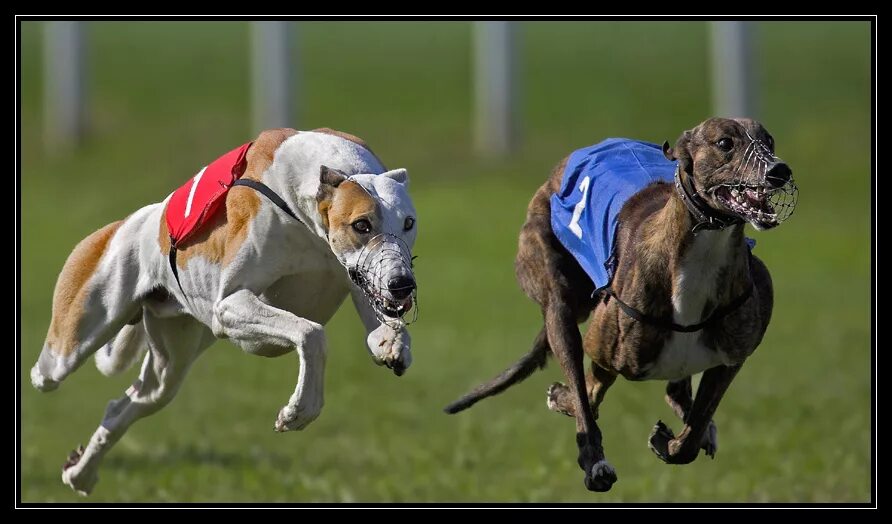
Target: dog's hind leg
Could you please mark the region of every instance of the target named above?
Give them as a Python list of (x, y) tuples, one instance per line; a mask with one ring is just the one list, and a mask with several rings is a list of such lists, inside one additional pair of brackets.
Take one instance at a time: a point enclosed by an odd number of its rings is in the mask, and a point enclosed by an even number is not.
[(91, 355), (120, 331), (123, 326), (137, 318), (141, 309), (140, 270), (137, 244), (133, 239), (139, 237), (138, 230), (145, 212), (136, 213), (126, 220), (107, 225), (81, 241), (67, 259), (57, 281), (53, 296), (52, 317), (45, 343), (37, 362), (31, 370), (31, 382), (38, 390), (47, 391), (55, 389), (62, 380), (75, 370)]
[(587, 489), (601, 492), (608, 491), (617, 479), (614, 468), (608, 463), (604, 455), (601, 432), (596, 423), (589, 402), (583, 367), (584, 354), (581, 336), (576, 324), (576, 318), (564, 297), (555, 296), (543, 307), (549, 344), (558, 360), (569, 384), (577, 426), (576, 442), (579, 450), (578, 463), (585, 473), (584, 483)]
[[(599, 407), (605, 396), (606, 392), (615, 381), (617, 376), (591, 362), (590, 370), (586, 375), (586, 387), (593, 417), (596, 421), (599, 417)], [(572, 393), (569, 387), (562, 383), (556, 382), (550, 386), (547, 392), (547, 407), (552, 411), (572, 417), (576, 416)]]
[(706, 370), (703, 374), (694, 400), (685, 420), (685, 426), (676, 438), (672, 432), (662, 421), (658, 421), (651, 433), (648, 443), (652, 451), (664, 462), (672, 464), (687, 464), (696, 459), (702, 444), (704, 435), (721, 400), (740, 368), (742, 364), (732, 366), (719, 366)]
[[(665, 400), (682, 421), (686, 422), (689, 413), (693, 404), (691, 378), (690, 376), (677, 381), (670, 381), (667, 383)], [(705, 452), (707, 456), (714, 458), (718, 448), (717, 428), (713, 420), (710, 420), (702, 440), (701, 447)]]
[(553, 181), (559, 179), (561, 167), (557, 167), (553, 173), (552, 179), (537, 192), (530, 204), (526, 222), (521, 230), (515, 266), (518, 282), (525, 293), (542, 307), (548, 345), (557, 359), (567, 380), (577, 427), (578, 466), (585, 472), (584, 483), (587, 489), (594, 491), (608, 491), (617, 478), (614, 469), (605, 459), (602, 444), (602, 436), (591, 411), (585, 377), (583, 341), (577, 324), (592, 308), (591, 295), (593, 288), (590, 280), (571, 254), (564, 249), (551, 230), (549, 197), (554, 192)]
[(173, 399), (193, 362), (214, 339), (209, 329), (192, 318), (184, 316), (164, 319), (159, 319), (146, 312), (144, 319), (149, 350), (144, 359), (139, 377), (127, 391), (124, 397), (109, 402), (103, 420), (92, 436), (87, 446), (76, 449), (63, 466), (62, 481), (83, 496), (89, 494), (98, 480), (98, 471), (103, 458), (134, 422), (159, 410)]

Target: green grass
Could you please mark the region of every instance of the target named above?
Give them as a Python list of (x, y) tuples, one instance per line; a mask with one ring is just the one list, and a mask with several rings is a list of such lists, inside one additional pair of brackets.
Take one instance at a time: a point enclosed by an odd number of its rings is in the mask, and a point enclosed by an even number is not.
[[(704, 23), (525, 23), (522, 28), (523, 148), (508, 161), (482, 161), (471, 154), (470, 26), (466, 23), (350, 23), (301, 23), (296, 44), (302, 65), (299, 128), (335, 127), (363, 136), (390, 167), (408, 167), (421, 230), (416, 248), (422, 315), (412, 329), (415, 364), (401, 379), (373, 365), (363, 346), (362, 327), (348, 306), (330, 324), (325, 410), (305, 432), (276, 434), (271, 427), (296, 378), (297, 361), (291, 356), (274, 361), (248, 356), (229, 343), (215, 344), (197, 363), (173, 405), (134, 426), (109, 455), (90, 501), (478, 501), (509, 502), (866, 501), (870, 499), (870, 32), (867, 23), (761, 23), (756, 56), (761, 80), (760, 116), (777, 140), (779, 154), (792, 165), (802, 194), (795, 217), (776, 231), (757, 233), (757, 253), (772, 271), (776, 294), (775, 315), (763, 343), (738, 376), (717, 412), (720, 440), (719, 456), (679, 468), (662, 465), (645, 446), (649, 429), (659, 417), (681, 427), (663, 402), (663, 383), (616, 383), (600, 413), (607, 455), (618, 470), (619, 482), (606, 495), (586, 492), (576, 461), (573, 422), (546, 410), (544, 389), (562, 376), (554, 363), (521, 385), (458, 416), (443, 415), (441, 407), (527, 351), (541, 323), (537, 307), (518, 290), (512, 273), (517, 234), (530, 197), (554, 163), (571, 150), (616, 135), (658, 141), (674, 138), (709, 115), (707, 29)], [(21, 315), (21, 498), (25, 501), (83, 501), (60, 482), (60, 466), (69, 450), (90, 437), (108, 400), (119, 397), (137, 371), (106, 379), (89, 363), (51, 395), (32, 389), (27, 373), (39, 353), (48, 324), (53, 283), (71, 247), (91, 231), (165, 195), (213, 157), (250, 138), (248, 28), (244, 23), (92, 23), (90, 28), (92, 137), (82, 150), (51, 159), (42, 153), (40, 24), (22, 24)]]

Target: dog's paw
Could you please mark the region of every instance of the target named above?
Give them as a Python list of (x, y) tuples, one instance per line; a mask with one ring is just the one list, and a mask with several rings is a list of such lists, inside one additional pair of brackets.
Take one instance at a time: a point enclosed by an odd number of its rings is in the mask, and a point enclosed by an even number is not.
[(84, 453), (84, 447), (81, 445), (70, 453), (68, 458), (62, 466), (62, 481), (80, 495), (84, 496), (88, 496), (98, 481), (98, 474), (93, 470), (88, 471), (80, 461)]
[(659, 420), (652, 429), (648, 441), (648, 446), (663, 462), (670, 463), (669, 442), (675, 438), (672, 430)]
[(717, 427), (713, 421), (710, 421), (708, 426), (703, 436), (701, 447), (704, 451), (706, 455), (713, 459), (714, 459), (718, 449)]
[(652, 430), (648, 442), (650, 449), (664, 462), (668, 464), (681, 465), (693, 462), (697, 457), (701, 448), (699, 445), (692, 445), (693, 441), (688, 439), (684, 436), (676, 438), (671, 430), (662, 421), (658, 421)]
[(574, 416), (572, 409), (572, 401), (569, 388), (564, 384), (555, 381), (547, 390), (547, 399), (546, 404), (549, 410), (572, 417)]
[(322, 405), (305, 405), (302, 403), (295, 406), (287, 405), (279, 410), (274, 427), (276, 432), (294, 431), (303, 429), (317, 418), (321, 412)]
[(398, 331), (384, 324), (382, 324), (367, 336), (367, 345), (376, 364), (385, 366), (393, 371), (395, 375), (401, 376), (412, 363), (412, 357), (410, 349), (411, 343), (411, 337), (405, 329)]
[(68, 470), (70, 468), (78, 464), (85, 450), (84, 445), (79, 445), (77, 449), (72, 450), (67, 459), (62, 466), (62, 471)]
[(30, 371), (30, 376), (33, 387), (42, 392), (49, 392), (58, 389), (59, 383), (43, 375), (36, 364)]
[(585, 486), (589, 491), (600, 492), (605, 492), (610, 490), (613, 484), (617, 481), (617, 477), (615, 469), (609, 463), (605, 458), (594, 464), (591, 468), (589, 473), (584, 480)]
[(604, 492), (609, 491), (618, 478), (613, 467), (607, 461), (600, 446), (590, 441), (586, 433), (576, 433), (576, 440), (579, 453), (577, 459), (577, 463), (585, 474), (584, 481), (584, 485), (589, 491)]

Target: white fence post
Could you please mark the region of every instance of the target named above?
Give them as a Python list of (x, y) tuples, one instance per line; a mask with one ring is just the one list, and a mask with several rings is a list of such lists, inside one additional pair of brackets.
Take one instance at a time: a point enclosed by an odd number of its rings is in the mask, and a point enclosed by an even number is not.
[(268, 128), (287, 127), (297, 127), (296, 116), (292, 114), (292, 100), (295, 96), (294, 75), (292, 71), (294, 60), (290, 55), (293, 22), (260, 21), (252, 23), (251, 31), (252, 45), (251, 65), (252, 69), (252, 108), (254, 133)]
[(47, 149), (51, 152), (68, 150), (77, 145), (83, 140), (87, 129), (88, 102), (85, 89), (86, 67), (84, 23), (75, 21), (52, 21), (44, 23), (44, 79), (43, 83), (44, 133)]
[(518, 101), (516, 35), (517, 30), (514, 22), (494, 21), (479, 21), (474, 23), (474, 82), (475, 86), (474, 99), (475, 124), (474, 133), (475, 147), (481, 153), (492, 156), (503, 156), (516, 147), (518, 140)]
[(752, 51), (752, 22), (736, 21), (716, 21), (711, 23), (712, 73), (712, 89), (713, 109), (716, 116), (731, 117), (756, 117), (756, 98)]

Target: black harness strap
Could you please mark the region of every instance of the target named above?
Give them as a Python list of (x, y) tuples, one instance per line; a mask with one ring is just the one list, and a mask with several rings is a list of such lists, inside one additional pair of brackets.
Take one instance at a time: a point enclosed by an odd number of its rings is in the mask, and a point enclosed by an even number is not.
[(270, 188), (261, 182), (249, 179), (238, 179), (229, 187), (240, 186), (244, 186), (249, 187), (261, 193), (265, 196), (284, 212), (292, 218), (305, 225), (303, 221), (299, 219), (282, 198)]
[[(230, 185), (230, 188), (236, 186), (244, 186), (249, 187), (261, 193), (284, 212), (295, 220), (306, 226), (306, 224), (294, 213), (283, 199), (269, 187), (261, 182), (249, 179), (238, 179)], [(177, 247), (172, 237), (171, 240), (171, 246), (169, 254), (169, 262), (174, 276), (179, 286), (182, 293), (185, 294), (179, 279), (176, 263), (177, 253)]]
[(752, 281), (745, 292), (726, 305), (716, 308), (708, 318), (700, 323), (689, 325), (683, 325), (657, 318), (642, 312), (630, 306), (621, 300), (610, 287), (605, 287), (601, 291), (604, 296), (605, 303), (611, 297), (615, 299), (619, 307), (626, 315), (635, 320), (669, 330), (686, 333), (698, 331), (714, 322), (718, 321), (725, 316), (743, 305), (751, 296), (753, 292), (753, 285)]
[(183, 289), (178, 276), (178, 272), (176, 263), (177, 253), (177, 248), (174, 241), (173, 237), (170, 237), (170, 243), (171, 245), (169, 253), (169, 261), (172, 272), (179, 287), (185, 297), (185, 293)]

